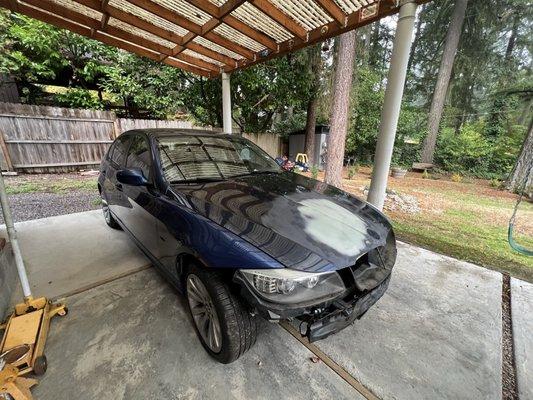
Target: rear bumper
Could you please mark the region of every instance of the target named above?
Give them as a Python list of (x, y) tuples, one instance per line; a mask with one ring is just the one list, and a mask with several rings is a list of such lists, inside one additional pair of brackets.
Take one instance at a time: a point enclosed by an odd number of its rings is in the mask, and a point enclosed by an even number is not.
[(264, 318), (272, 321), (295, 318), (302, 321), (300, 332), (303, 336), (307, 336), (311, 342), (322, 339), (345, 328), (359, 318), (374, 304), (381, 298), (387, 289), (390, 281), (390, 275), (376, 287), (361, 295), (353, 295), (350, 301), (346, 301), (346, 293), (330, 299), (323, 300), (317, 304), (293, 305), (270, 303), (257, 296), (255, 292), (242, 280), (240, 282), (243, 287), (241, 294), (256, 311)]

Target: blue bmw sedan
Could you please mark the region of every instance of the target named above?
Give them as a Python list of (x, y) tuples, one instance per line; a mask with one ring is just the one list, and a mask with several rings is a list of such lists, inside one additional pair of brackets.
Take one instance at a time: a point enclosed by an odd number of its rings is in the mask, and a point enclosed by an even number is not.
[(124, 230), (171, 284), (185, 295), (199, 340), (210, 355), (222, 363), (233, 362), (252, 346), (256, 338), (258, 316), (272, 321), (299, 319), (301, 334), (313, 341), (327, 337), (355, 322), (385, 293), (396, 258), (396, 243), (391, 224), (383, 214), (367, 203), (334, 187), (292, 172), (283, 171), (271, 157), (251, 142), (240, 137), (193, 130), (170, 130), (154, 129), (129, 131), (121, 135), (110, 147), (101, 165), (98, 183), (105, 221), (111, 228)]

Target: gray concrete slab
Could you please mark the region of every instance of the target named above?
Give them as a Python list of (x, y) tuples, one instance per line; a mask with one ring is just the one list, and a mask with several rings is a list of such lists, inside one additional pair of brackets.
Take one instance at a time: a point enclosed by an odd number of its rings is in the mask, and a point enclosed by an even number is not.
[(533, 284), (517, 279), (511, 278), (511, 311), (515, 359), (517, 378), (518, 392), (521, 400), (533, 400)]
[(154, 269), (140, 272), (68, 298), (69, 314), (64, 318), (55, 318), (52, 324), (52, 333), (47, 344), (46, 352), (49, 362), (48, 372), (33, 391), (35, 398), (42, 400), (75, 399), (232, 399), (362, 399), (358, 392), (322, 363), (310, 362), (311, 353), (280, 327), (263, 321), (256, 345), (240, 359), (229, 365), (222, 365), (211, 359), (203, 349), (196, 337), (181, 297), (160, 277)]
[[(34, 297), (43, 296), (52, 298), (132, 271), (149, 263), (124, 232), (107, 227), (100, 210), (91, 211), (22, 222), (15, 224)], [(0, 227), (0, 236), (6, 237), (5, 224)]]
[(398, 260), (388, 292), (362, 319), (349, 328), (316, 344), (322, 350), (382, 399), (501, 399), (501, 320), (501, 274), (406, 244), (400, 244)]

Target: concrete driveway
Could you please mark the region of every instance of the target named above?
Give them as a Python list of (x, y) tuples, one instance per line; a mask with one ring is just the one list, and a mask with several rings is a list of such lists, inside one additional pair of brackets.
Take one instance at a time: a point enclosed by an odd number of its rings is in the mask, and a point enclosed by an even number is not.
[[(255, 348), (230, 366), (220, 365), (208, 357), (196, 338), (182, 298), (160, 277), (122, 232), (107, 229), (99, 212), (94, 211), (19, 223), (17, 227), (35, 295), (65, 297), (70, 311), (68, 316), (54, 319), (46, 351), (49, 362), (48, 372), (33, 391), (37, 399), (208, 399), (286, 398), (291, 399), (328, 398), (345, 399), (501, 399), (502, 341), (501, 274), (406, 244), (399, 245), (399, 256), (389, 291), (359, 322), (339, 334), (306, 347), (281, 326), (263, 322)], [(527, 326), (531, 323), (533, 285), (520, 281), (513, 281), (513, 290), (521, 290), (513, 299), (513, 319), (516, 335), (518, 385), (523, 399), (531, 398), (531, 357), (533, 345)], [(313, 352), (324, 355), (325, 362), (312, 362)]]

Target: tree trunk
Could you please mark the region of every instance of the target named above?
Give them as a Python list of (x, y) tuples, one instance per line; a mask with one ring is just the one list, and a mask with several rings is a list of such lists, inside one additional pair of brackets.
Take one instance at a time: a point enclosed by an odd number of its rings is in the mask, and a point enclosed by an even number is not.
[(307, 107), (306, 125), (305, 140), (305, 153), (307, 154), (309, 161), (309, 166), (315, 165), (316, 160), (314, 159), (315, 151), (315, 139), (316, 119), (317, 97), (314, 93), (310, 99), (309, 99)]
[(315, 139), (316, 117), (318, 101), (318, 94), (320, 87), (322, 64), (321, 47), (320, 45), (316, 45), (308, 49), (310, 68), (312, 83), (310, 87), (310, 95), (307, 106), (306, 124), (305, 133), (305, 147), (304, 151), (307, 155), (309, 159), (309, 165), (312, 166), (319, 160), (314, 160), (315, 150)]
[(330, 131), (327, 142), (327, 156), (325, 182), (337, 187), (342, 187), (342, 171), (346, 137), (348, 122), (348, 110), (350, 98), (350, 91), (352, 84), (353, 71), (355, 52), (355, 31), (351, 31), (340, 35), (339, 46), (335, 62), (336, 66), (335, 71), (335, 78), (333, 92), (333, 97), (332, 112), (330, 122)]
[(533, 188), (533, 171), (530, 170), (533, 168), (533, 117), (529, 125), (528, 133), (525, 139), (520, 153), (506, 186), (507, 186), (508, 190), (515, 192), (522, 189), (526, 177), (529, 172), (529, 177), (525, 187), (525, 193), (530, 194)]
[(433, 161), (436, 142), (447, 90), (449, 84), (456, 53), (458, 48), (459, 41), (466, 12), (467, 0), (456, 0), (452, 18), (448, 29), (436, 84), (428, 117), (428, 135), (424, 141), (422, 153), (422, 163), (432, 163)]
[[(419, 41), (420, 37), (420, 33), (422, 25), (424, 15), (423, 14), (423, 9), (419, 12), (418, 17), (418, 19), (416, 24), (415, 33), (412, 44), (408, 63), (407, 72), (409, 73), (411, 70), (414, 60), (415, 51)], [(420, 6), (424, 8), (424, 5)]]

